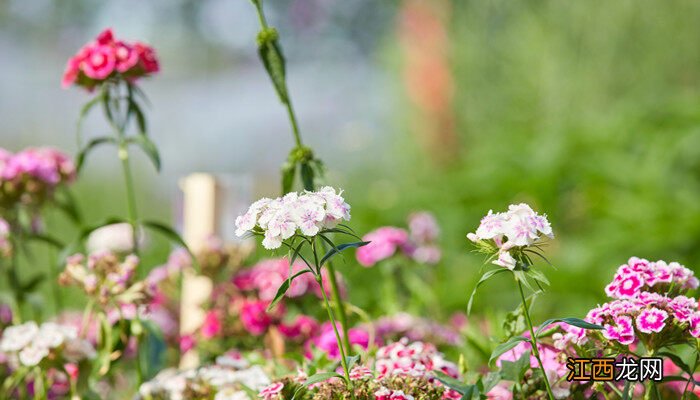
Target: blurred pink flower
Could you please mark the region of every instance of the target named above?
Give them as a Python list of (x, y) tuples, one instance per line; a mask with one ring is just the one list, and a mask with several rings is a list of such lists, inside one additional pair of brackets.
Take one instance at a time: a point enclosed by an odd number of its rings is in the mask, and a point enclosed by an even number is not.
[(195, 347), (196, 343), (195, 338), (191, 335), (184, 335), (180, 337), (179, 345), (181, 353), (185, 353), (189, 351)]
[[(327, 322), (322, 325), (319, 335), (309, 340), (306, 345), (307, 349), (312, 346), (316, 347), (326, 353), (329, 358), (335, 360), (340, 359), (340, 351), (338, 346), (333, 328), (330, 322)], [(369, 346), (370, 337), (368, 332), (361, 328), (350, 328), (348, 331), (348, 338), (351, 346), (357, 345), (366, 350)], [(343, 337), (342, 329), (338, 326), (339, 334)], [(310, 352), (307, 352), (307, 356), (310, 356)]]
[(317, 335), (320, 328), (318, 322), (312, 317), (305, 315), (299, 315), (291, 324), (283, 323), (278, 326), (280, 331), (288, 340), (304, 340)]
[(89, 47), (85, 56), (80, 66), (87, 77), (97, 80), (102, 80), (106, 78), (114, 71), (116, 64), (116, 58), (113, 46), (103, 45), (94, 45)]
[(222, 327), (221, 320), (219, 316), (217, 311), (209, 311), (206, 315), (200, 331), (201, 334), (204, 339), (210, 339), (220, 335), (222, 331)]
[(266, 311), (270, 303), (266, 301), (258, 300), (244, 300), (240, 307), (240, 319), (245, 329), (251, 334), (257, 336), (264, 334), (268, 328), (268, 327), (281, 318), (284, 314), (284, 307), (279, 303), (274, 310), (269, 313)]
[(377, 229), (367, 234), (363, 237), (363, 241), (371, 242), (368, 245), (358, 248), (356, 252), (356, 257), (359, 263), (366, 267), (370, 267), (374, 265), (378, 262), (393, 256), (397, 250), (404, 246), (408, 245), (408, 233), (404, 229), (388, 226)]

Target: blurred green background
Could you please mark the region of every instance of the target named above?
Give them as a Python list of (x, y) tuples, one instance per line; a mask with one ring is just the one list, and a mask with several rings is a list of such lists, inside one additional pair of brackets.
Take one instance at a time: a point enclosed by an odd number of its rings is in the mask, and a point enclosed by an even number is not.
[[(604, 299), (603, 286), (611, 279), (614, 269), (634, 255), (651, 259), (676, 260), (695, 270), (700, 260), (700, 55), (700, 3), (693, 1), (650, 2), (470, 1), (374, 1), (268, 0), (271, 23), (279, 28), (289, 63), (287, 75), (305, 140), (329, 166), (328, 183), (345, 188), (357, 232), (365, 232), (384, 224), (403, 225), (410, 211), (431, 210), (441, 223), (444, 259), (434, 270), (443, 316), (464, 309), (479, 274), (483, 257), (474, 253), (465, 236), (489, 209), (502, 210), (510, 203), (524, 201), (550, 217), (557, 237), (546, 250), (555, 268), (544, 266), (553, 286), (537, 303), (534, 318), (579, 316)], [(278, 194), (278, 168), (293, 143), (286, 117), (254, 52), (256, 21), (252, 6), (245, 0), (121, 2), (0, 0), (0, 73), (6, 78), (0, 81), (0, 145), (15, 150), (28, 145), (51, 144), (75, 152), (74, 127), (80, 105), (90, 97), (74, 89), (62, 92), (58, 84), (65, 60), (104, 26), (113, 26), (118, 36), (147, 40), (159, 50), (164, 72), (143, 86), (154, 105), (149, 114), (151, 132), (162, 153), (165, 169), (159, 178), (143, 158), (137, 165), (141, 209), (162, 220), (178, 220), (177, 179), (192, 171), (240, 174), (253, 178), (252, 198)], [(101, 149), (88, 160), (87, 171), (74, 190), (88, 221), (125, 212), (115, 154)], [(352, 302), (368, 308), (380, 300), (376, 286), (379, 270), (361, 268), (350, 258), (340, 268), (350, 281)], [(476, 311), (513, 309), (517, 302), (513, 284), (502, 279), (485, 284), (475, 304)], [(167, 245), (159, 241), (148, 263), (162, 263)], [(88, 131), (99, 133), (103, 127), (98, 117), (88, 121)], [(66, 226), (59, 218), (52, 218), (48, 226)]]

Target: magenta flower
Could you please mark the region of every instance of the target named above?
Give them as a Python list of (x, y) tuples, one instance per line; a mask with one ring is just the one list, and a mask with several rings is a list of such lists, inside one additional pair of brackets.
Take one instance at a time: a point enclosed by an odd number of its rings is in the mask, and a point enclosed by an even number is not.
[(317, 335), (320, 329), (319, 323), (312, 317), (304, 315), (300, 315), (291, 323), (283, 323), (279, 325), (279, 330), (286, 339), (293, 340), (305, 340)]
[(284, 383), (274, 383), (263, 388), (259, 393), (259, 396), (263, 398), (263, 400), (273, 400), (279, 397), (284, 387)]
[(82, 70), (86, 76), (95, 80), (102, 80), (108, 77), (114, 71), (116, 64), (116, 58), (114, 48), (108, 45), (96, 45), (89, 48), (88, 49), (85, 57), (80, 64)]
[(647, 333), (659, 333), (666, 326), (665, 322), (668, 317), (668, 313), (666, 311), (655, 308), (643, 310), (636, 319), (636, 325), (638, 329), (642, 332)]
[(240, 307), (240, 319), (243, 325), (244, 329), (254, 336), (259, 336), (263, 334), (267, 331), (268, 327), (277, 322), (281, 319), (285, 312), (284, 307), (280, 304), (272, 312), (267, 312), (267, 307), (271, 304), (267, 301), (257, 300), (244, 300)]
[(179, 345), (181, 353), (185, 353), (189, 351), (195, 347), (196, 343), (195, 338), (191, 335), (184, 335), (180, 337)]

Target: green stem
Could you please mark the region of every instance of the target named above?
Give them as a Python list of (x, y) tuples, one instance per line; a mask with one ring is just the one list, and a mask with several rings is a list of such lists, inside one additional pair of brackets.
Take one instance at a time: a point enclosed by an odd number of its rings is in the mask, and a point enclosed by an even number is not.
[(336, 321), (333, 315), (332, 309), (330, 304), (320, 275), (317, 275), (317, 282), (319, 283), (324, 300), (325, 306), (332, 326), (336, 337), (337, 344), (339, 348), (341, 359), (341, 364), (343, 368), (345, 379), (348, 385), (352, 388), (352, 382), (350, 379), (346, 356), (342, 339), (336, 325)]
[(330, 260), (326, 263), (331, 287), (331, 294), (336, 307), (336, 310), (343, 333), (343, 342), (348, 352), (352, 351), (349, 339), (349, 328), (346, 308), (342, 298), (337, 280), (335, 268)]
[[(297, 147), (301, 147), (303, 144), (301, 137), (296, 115), (292, 103), (291, 99), (288, 93), (286, 78), (287, 77), (281, 76), (284, 87), (284, 91), (288, 94), (282, 98), (282, 101), (285, 106), (292, 128), (295, 141)], [(251, 0), (255, 6), (261, 28), (266, 31), (269, 27), (262, 7), (262, 0)], [(274, 80), (271, 75), (270, 77), (274, 85)]]
[(315, 278), (319, 285), (322, 294), (329, 319), (334, 331), (341, 358), (341, 365), (342, 365), (346, 382), (350, 387), (354, 397), (354, 391), (352, 382), (350, 379), (345, 350), (340, 334), (337, 328), (336, 322), (323, 282), (321, 271), (321, 265), (320, 265), (316, 248), (316, 243), (314, 239), (312, 242), (312, 251), (314, 258), (316, 270)]
[(551, 387), (538, 350), (536, 337), (527, 304), (522, 285), (522, 283), (516, 277), (523, 307), (526, 318), (530, 332), (531, 336), (530, 341), (532, 349), (533, 354), (537, 360), (542, 373), (548, 395), (550, 400), (554, 400), (554, 398)]
[(129, 221), (132, 229), (133, 252), (138, 256), (138, 216), (133, 179), (129, 159), (128, 149), (125, 142), (124, 144), (123, 140), (119, 147), (119, 157), (121, 161), (125, 182), (127, 201), (127, 209)]
[[(135, 359), (136, 363), (137, 387), (140, 388), (144, 381), (144, 376), (141, 361), (141, 340), (142, 332), (139, 332), (135, 339), (136, 351), (136, 355)], [(140, 320), (137, 314), (136, 318), (140, 325)]]

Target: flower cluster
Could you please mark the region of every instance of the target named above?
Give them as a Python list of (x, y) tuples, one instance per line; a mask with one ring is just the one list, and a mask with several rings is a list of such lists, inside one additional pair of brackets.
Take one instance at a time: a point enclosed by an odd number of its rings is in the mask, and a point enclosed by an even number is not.
[(270, 380), (263, 370), (257, 366), (251, 366), (244, 360), (238, 357), (234, 358), (225, 355), (217, 358), (215, 363), (198, 368), (181, 371), (169, 369), (160, 372), (155, 378), (141, 385), (139, 389), (139, 399), (196, 399), (231, 400), (245, 400), (249, 398), (245, 390), (259, 390), (270, 384)]
[(11, 326), (5, 329), (0, 340), (0, 351), (9, 357), (10, 363), (19, 366), (31, 367), (39, 365), (44, 360), (62, 360), (67, 363), (77, 363), (85, 359), (89, 359), (95, 357), (95, 350), (89, 342), (78, 338), (78, 333), (75, 327), (48, 322), (38, 326), (35, 322), (31, 321), (23, 324)]
[(12, 244), (10, 238), (11, 232), (11, 228), (8, 222), (4, 219), (0, 217), (0, 258), (5, 258), (9, 257), (12, 253)]
[(379, 377), (394, 375), (425, 376), (432, 377), (431, 371), (440, 371), (454, 378), (458, 378), (459, 376), (457, 365), (445, 359), (443, 354), (439, 352), (433, 344), (419, 341), (411, 342), (408, 339), (404, 338), (399, 341), (388, 344), (378, 349), (375, 362), (375, 369)]
[(115, 39), (111, 29), (106, 29), (97, 36), (95, 40), (85, 45), (72, 57), (68, 60), (62, 80), (62, 86), (66, 88), (74, 84), (91, 90), (96, 86), (112, 77), (118, 76), (133, 82), (141, 77), (150, 75), (159, 71), (159, 63), (153, 48), (140, 42), (129, 42)]
[(392, 316), (380, 318), (372, 324), (378, 337), (385, 341), (389, 341), (398, 340), (404, 337), (412, 341), (426, 341), (438, 345), (459, 345), (463, 341), (457, 329), (450, 326), (441, 324), (435, 321), (425, 318), (419, 317), (406, 313), (400, 313)]
[(439, 235), (439, 229), (434, 217), (429, 212), (419, 212), (410, 215), (408, 222), (409, 230), (391, 226), (381, 227), (365, 235), (362, 240), (371, 243), (358, 249), (356, 255), (358, 262), (365, 267), (370, 267), (381, 261), (389, 258), (400, 252), (406, 256), (418, 262), (426, 264), (436, 264), (441, 258), (441, 250), (435, 243)]
[(517, 205), (510, 205), (507, 212), (495, 213), (491, 210), (481, 221), (480, 225), (474, 233), (468, 233), (467, 238), (478, 245), (486, 246), (490, 250), (494, 245), (499, 257), (492, 263), (512, 270), (516, 267), (517, 261), (511, 251), (538, 244), (545, 236), (550, 238), (554, 236), (551, 226), (546, 216), (537, 214), (529, 205), (522, 203)]
[(264, 234), (263, 246), (267, 249), (276, 249), (282, 245), (282, 241), (290, 238), (298, 232), (302, 235), (309, 237), (315, 236), (323, 229), (329, 229), (334, 227), (344, 220), (350, 220), (350, 206), (345, 202), (341, 191), (337, 191), (331, 187), (325, 187), (315, 192), (290, 193), (282, 197), (274, 199), (264, 198), (253, 203), (249, 208), (247, 212), (236, 219), (236, 235), (240, 237), (249, 232)]
[[(311, 358), (311, 348), (315, 348), (324, 352), (329, 359), (336, 360), (340, 360), (341, 357), (340, 352), (333, 329), (333, 325), (329, 322), (325, 322), (321, 327), (318, 335), (312, 338), (306, 343), (307, 353), (307, 357)], [(348, 329), (348, 340), (352, 348), (357, 346), (365, 350), (369, 347), (371, 338), (369, 332), (364, 329), (359, 327)], [(339, 331), (341, 338), (343, 335), (342, 331)], [(339, 324), (337, 329), (341, 330)]]
[(99, 304), (106, 305), (110, 303), (123, 304), (142, 304), (147, 298), (144, 281), (134, 282), (136, 268), (138, 267), (139, 259), (133, 255), (127, 256), (123, 261), (114, 253), (107, 251), (100, 251), (90, 254), (87, 258), (81, 254), (76, 254), (68, 258), (66, 267), (59, 277), (60, 283), (64, 285), (79, 285), (90, 296), (96, 299)]
[(661, 260), (654, 262), (632, 256), (627, 263), (619, 267), (612, 281), (605, 289), (607, 295), (612, 298), (619, 299), (631, 299), (639, 296), (642, 292), (650, 291), (665, 293), (672, 288), (679, 291), (697, 288), (700, 282), (691, 270), (676, 262), (667, 263)]
[(73, 182), (76, 176), (76, 168), (71, 159), (65, 154), (53, 148), (28, 148), (17, 153), (13, 154), (4, 149), (0, 148), (0, 208), (11, 208), (18, 203), (27, 206), (39, 206), (45, 201), (51, 198), (56, 188)]
[[(290, 267), (288, 258), (282, 258), (266, 259), (258, 262), (253, 267), (240, 270), (233, 278), (233, 282), (237, 289), (244, 292), (255, 292), (259, 299), (267, 301), (273, 300), (279, 288), (286, 279), (306, 268), (302, 261), (297, 261)], [(294, 279), (285, 295), (290, 298), (298, 298), (310, 293), (314, 294), (321, 299), (322, 296), (321, 289), (318, 283), (311, 274), (303, 274)], [(325, 288), (329, 288), (327, 270), (322, 270), (322, 276)], [(341, 292), (346, 292), (341, 278), (337, 273), (337, 278)]]
[[(700, 338), (700, 313), (697, 300), (680, 293), (698, 287), (698, 280), (692, 271), (675, 262), (668, 263), (664, 261), (650, 262), (646, 260), (633, 257), (627, 263), (619, 268), (611, 283), (606, 288), (606, 293), (614, 299), (589, 311), (586, 321), (604, 326), (602, 333), (603, 338), (624, 345), (630, 345), (639, 341), (654, 349), (667, 345), (685, 342), (689, 337)], [(571, 326), (564, 326), (566, 333), (559, 338), (559, 346), (563, 347), (568, 342), (583, 344), (595, 333)]]

